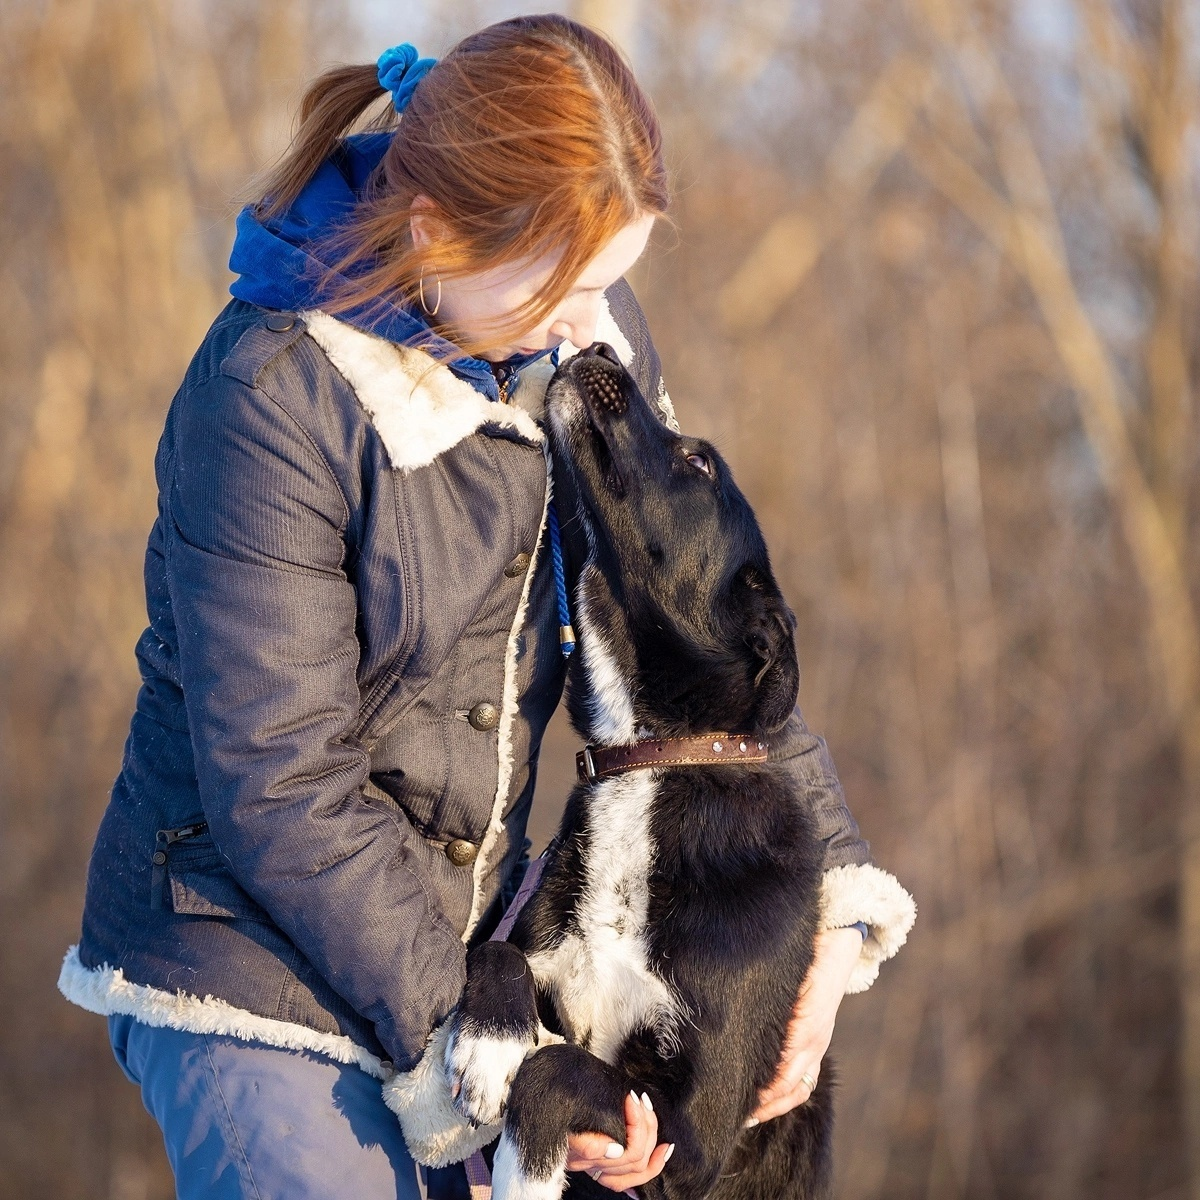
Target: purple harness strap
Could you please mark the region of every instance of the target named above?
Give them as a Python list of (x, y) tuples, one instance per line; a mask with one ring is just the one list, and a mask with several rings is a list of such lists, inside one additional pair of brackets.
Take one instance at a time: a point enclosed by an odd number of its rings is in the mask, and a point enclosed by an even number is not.
[[(498, 941), (506, 940), (520, 913), (539, 883), (546, 861), (544, 856), (530, 861), (519, 889), (490, 939)], [(475, 1151), (465, 1161), (465, 1168), (472, 1200), (491, 1200), (492, 1195), (491, 1176), (481, 1151)]]
[(490, 939), (498, 941), (506, 940), (524, 906), (538, 885), (547, 860), (543, 856), (531, 861), (528, 866), (519, 889)]
[(466, 1159), (464, 1164), (470, 1191), (471, 1200), (491, 1200), (492, 1194), (491, 1176), (484, 1158), (480, 1151), (475, 1151)]

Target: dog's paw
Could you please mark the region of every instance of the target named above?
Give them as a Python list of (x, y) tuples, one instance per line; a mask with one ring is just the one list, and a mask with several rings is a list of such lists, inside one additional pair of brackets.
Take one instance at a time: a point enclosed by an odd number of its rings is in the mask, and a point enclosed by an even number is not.
[(456, 1108), (467, 1119), (478, 1125), (492, 1125), (499, 1122), (503, 1114), (511, 1084), (523, 1060), (537, 1045), (536, 1032), (522, 1034), (515, 1030), (490, 1031), (468, 1018), (455, 1018), (446, 1047), (444, 1061)]

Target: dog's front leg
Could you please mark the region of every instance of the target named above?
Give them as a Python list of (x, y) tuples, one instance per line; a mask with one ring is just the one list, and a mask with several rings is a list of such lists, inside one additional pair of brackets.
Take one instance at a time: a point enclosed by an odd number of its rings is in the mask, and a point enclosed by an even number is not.
[(467, 957), (467, 982), (460, 1003), (450, 1018), (450, 1031), (443, 1057), (457, 1110), (477, 1125), (495, 1125), (503, 1113), (510, 1086), (524, 1058), (537, 1045), (539, 1024), (533, 975), (523, 952), (505, 942), (486, 942), (470, 951)]
[[(493, 1169), (493, 1200), (558, 1200), (567, 1185), (568, 1134), (591, 1132), (605, 1133), (620, 1145), (625, 1141), (624, 1101), (628, 1088), (618, 1071), (577, 1045), (567, 1044), (547, 1047), (526, 1058), (513, 1084), (502, 1137), (497, 1148)], [(615, 1193), (574, 1175), (588, 1191), (611, 1197)]]

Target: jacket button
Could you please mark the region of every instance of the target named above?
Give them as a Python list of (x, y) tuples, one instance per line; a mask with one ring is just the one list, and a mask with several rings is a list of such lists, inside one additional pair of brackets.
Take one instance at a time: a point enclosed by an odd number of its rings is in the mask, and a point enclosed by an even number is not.
[(487, 701), (476, 704), (469, 712), (468, 720), (472, 727), (481, 731), (490, 731), (498, 725), (499, 713), (495, 705)]
[(453, 865), (461, 867), (469, 865), (475, 860), (478, 852), (478, 846), (464, 839), (453, 839), (445, 846), (445, 853)]
[(152, 864), (161, 866), (167, 862), (167, 856), (165, 852), (161, 851), (157, 851), (152, 856)]
[(296, 319), (292, 313), (280, 313), (274, 313), (267, 317), (265, 324), (268, 329), (274, 332), (286, 332), (293, 328)]
[(531, 560), (530, 554), (523, 552), (515, 557), (504, 569), (504, 573), (507, 577), (514, 578), (523, 574), (529, 567)]

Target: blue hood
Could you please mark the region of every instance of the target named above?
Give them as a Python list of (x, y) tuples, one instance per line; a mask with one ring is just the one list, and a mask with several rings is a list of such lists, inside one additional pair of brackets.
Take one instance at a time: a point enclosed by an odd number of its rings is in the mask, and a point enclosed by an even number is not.
[[(344, 275), (328, 276), (328, 267), (321, 257), (353, 209), (369, 177), (389, 145), (392, 133), (359, 134), (345, 139), (334, 154), (324, 162), (291, 206), (283, 213), (262, 221), (247, 206), (239, 213), (229, 267), (238, 277), (229, 288), (234, 297), (265, 308), (295, 311), (319, 307), (348, 280)], [(417, 310), (387, 302), (377, 302), (339, 312), (339, 319), (394, 342), (420, 346), (449, 364), (452, 370), (494, 400), (498, 397), (497, 378), (488, 362), (459, 354), (457, 348), (433, 331)], [(506, 359), (501, 373), (513, 373), (542, 355)], [(321, 286), (327, 277), (332, 285)]]

